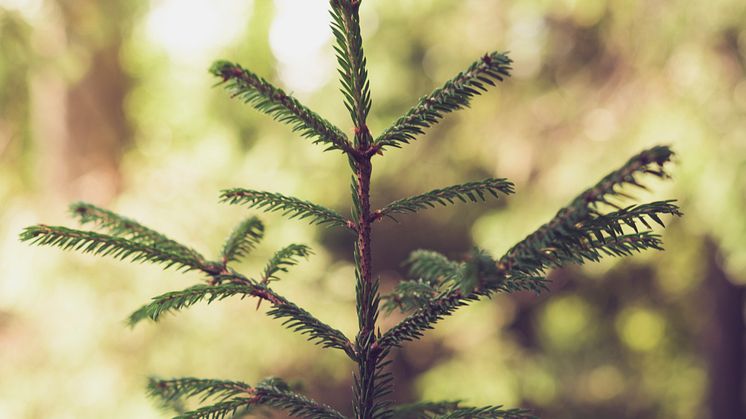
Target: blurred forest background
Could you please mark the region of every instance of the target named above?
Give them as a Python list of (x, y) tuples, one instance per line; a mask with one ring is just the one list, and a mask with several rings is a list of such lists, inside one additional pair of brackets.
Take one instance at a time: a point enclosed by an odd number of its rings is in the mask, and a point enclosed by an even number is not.
[[(641, 149), (659, 143), (672, 145), (679, 155), (673, 182), (651, 184), (650, 199), (678, 198), (686, 215), (664, 232), (667, 251), (554, 272), (551, 294), (499, 296), (464, 309), (422, 340), (394, 354), (397, 401), (440, 398), (531, 407), (548, 419), (623, 418), (744, 418), (744, 287), (746, 280), (746, 4), (743, 0), (524, 0), (366, 0), (361, 11), (374, 105), (370, 126), (376, 134), (427, 93), (489, 50), (509, 50), (515, 62), (513, 77), (407, 147), (375, 160), (373, 200), (376, 205), (445, 185), (496, 176), (514, 180), (518, 194), (487, 205), (454, 205), (376, 226), (374, 266), (388, 287), (401, 276), (401, 263), (414, 248), (431, 248), (458, 258), (476, 244), (497, 255), (545, 221), (574, 196)], [(218, 190), (229, 187), (264, 189), (298, 196), (347, 212), (349, 175), (346, 160), (295, 137), (288, 129), (216, 90), (206, 68), (217, 58), (233, 59), (282, 86), (340, 127), (350, 128), (338, 91), (326, 0), (0, 0), (0, 418), (167, 418), (143, 392), (147, 375), (212, 377), (253, 382), (270, 374), (305, 382), (305, 392), (348, 411), (352, 364), (339, 352), (320, 350), (261, 314), (251, 301), (229, 300), (128, 329), (125, 316), (155, 295), (197, 283), (199, 276), (19, 244), (20, 229), (35, 223), (73, 225), (66, 213), (69, 202), (84, 200), (123, 213), (209, 254), (216, 254), (228, 232), (248, 212), (218, 203)], [(351, 336), (356, 329), (350, 238), (344, 234), (264, 214), (268, 238), (241, 269), (253, 274), (273, 250), (294, 240), (311, 244), (317, 254), (276, 285), (281, 292)], [(399, 315), (382, 320), (386, 327)]]

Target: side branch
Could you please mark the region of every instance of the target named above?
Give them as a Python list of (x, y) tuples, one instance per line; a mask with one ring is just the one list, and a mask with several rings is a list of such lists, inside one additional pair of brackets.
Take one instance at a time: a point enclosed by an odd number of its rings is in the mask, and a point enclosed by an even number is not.
[(453, 401), (423, 402), (404, 404), (394, 407), (393, 412), (392, 419), (408, 419), (412, 418), (423, 419), (427, 419), (435, 415), (447, 413), (458, 408), (460, 401), (457, 400)]
[[(545, 275), (548, 269), (587, 262), (596, 262), (606, 256), (625, 256), (648, 249), (663, 249), (660, 237), (651, 233), (651, 220), (662, 225), (660, 216), (664, 214), (680, 216), (681, 212), (670, 200), (628, 207), (602, 215), (596, 207), (603, 205), (617, 206), (608, 199), (615, 197), (627, 197), (619, 189), (624, 185), (642, 186), (636, 178), (642, 174), (651, 174), (664, 178), (668, 176), (663, 167), (674, 154), (666, 147), (654, 147), (635, 156), (619, 169), (609, 174), (594, 186), (582, 193), (552, 219), (517, 244), (497, 261), (483, 252), (475, 252), (474, 256), (461, 267), (460, 279), (440, 272), (457, 272), (454, 265), (424, 261), (433, 266), (434, 278), (446, 278), (440, 282), (443, 292), (431, 299), (422, 299), (420, 294), (406, 294), (407, 289), (398, 290), (403, 295), (393, 295), (401, 301), (404, 296), (409, 307), (419, 305), (418, 309), (384, 334), (380, 341), (383, 348), (399, 345), (403, 342), (419, 338), (425, 330), (432, 328), (434, 323), (471, 301), (498, 292), (510, 292), (529, 289), (539, 292), (545, 285)], [(646, 229), (641, 229), (637, 222), (641, 223)]]
[(177, 417), (184, 419), (195, 419), (199, 418), (212, 419), (218, 419), (232, 416), (240, 409), (250, 409), (257, 406), (264, 406), (282, 410), (295, 417), (333, 419), (345, 419), (343, 415), (329, 406), (315, 401), (291, 390), (285, 382), (277, 378), (270, 378), (262, 381), (253, 387), (241, 382), (223, 380), (188, 378), (190, 377), (167, 380), (151, 378), (148, 387), (150, 395), (168, 402), (173, 402), (184, 398), (199, 397), (201, 402), (211, 398), (216, 398), (222, 401), (215, 404), (191, 411)]
[(330, 347), (342, 350), (351, 358), (356, 358), (352, 343), (346, 338), (342, 332), (329, 326), (316, 318), (308, 312), (294, 304), (264, 285), (256, 283), (236, 273), (217, 276), (218, 280), (227, 280), (233, 282), (223, 284), (209, 285), (201, 284), (180, 291), (170, 292), (153, 298), (151, 302), (134, 312), (129, 318), (128, 322), (132, 326), (147, 318), (157, 322), (163, 314), (184, 309), (204, 300), (209, 303), (227, 298), (236, 295), (241, 297), (252, 296), (269, 302), (273, 308), (266, 313), (271, 317), (284, 320), (283, 324), (288, 328), (306, 335), (308, 340), (324, 347)]
[(506, 194), (510, 194), (514, 192), (514, 185), (505, 179), (488, 178), (482, 181), (468, 183), (450, 186), (442, 189), (436, 189), (426, 193), (398, 200), (391, 203), (373, 214), (376, 219), (393, 214), (414, 213), (421, 209), (433, 208), (439, 205), (445, 206), (459, 201), (464, 203), (484, 201), (490, 196), (498, 199), (498, 192)]
[(165, 401), (173, 401), (186, 398), (199, 397), (200, 401), (205, 401), (206, 399), (214, 397), (223, 399), (243, 394), (245, 394), (249, 386), (241, 382), (224, 380), (208, 379), (202, 379), (187, 377), (165, 380), (151, 377), (148, 382), (148, 395), (159, 398)]
[(277, 274), (280, 272), (287, 272), (289, 267), (298, 264), (298, 258), (307, 258), (313, 253), (308, 246), (301, 244), (291, 244), (277, 251), (270, 259), (264, 269), (262, 275), (262, 283), (266, 283), (274, 280), (278, 280)]
[[(660, 178), (669, 178), (664, 165), (672, 159), (673, 153), (668, 147), (658, 146), (644, 151), (633, 157), (619, 169), (610, 173), (595, 185), (579, 195), (567, 206), (558, 211), (554, 218), (521, 241), (512, 248), (499, 260), (498, 268), (503, 270), (531, 274), (543, 272), (546, 268), (560, 266), (561, 260), (551, 256), (561, 254), (567, 242), (573, 243), (583, 256), (582, 251), (593, 250), (591, 237), (595, 236), (597, 245), (606, 244), (600, 226), (606, 226), (606, 232), (613, 240), (616, 234), (621, 232), (621, 222), (634, 227), (635, 233), (639, 232), (634, 222), (635, 218), (642, 221), (649, 230), (651, 226), (644, 221), (646, 216), (659, 221), (659, 214), (683, 215), (670, 200), (622, 209), (609, 199), (629, 197), (620, 190), (623, 186), (628, 185), (645, 188), (638, 180), (639, 175), (650, 174)], [(615, 207), (618, 211), (604, 215), (599, 212), (599, 205)], [(630, 237), (619, 242), (633, 246), (641, 242)], [(588, 259), (593, 260), (592, 253)], [(643, 242), (648, 239), (640, 238)]]
[(178, 252), (169, 246), (161, 247), (119, 237), (87, 231), (72, 229), (60, 226), (37, 225), (24, 229), (20, 236), (21, 241), (27, 241), (34, 245), (58, 247), (65, 250), (73, 250), (103, 256), (110, 256), (122, 260), (129, 259), (134, 262), (147, 262), (155, 264), (165, 265), (164, 269), (175, 267), (186, 271), (193, 270), (200, 270), (211, 273), (212, 266), (208, 263), (196, 252), (192, 253)]
[(261, 241), (264, 235), (264, 224), (256, 217), (250, 217), (241, 222), (233, 231), (224, 244), (222, 252), (222, 260), (224, 265), (232, 261), (236, 261), (245, 256)]
[(484, 407), (469, 407), (459, 408), (445, 414), (435, 416), (434, 419), (539, 419), (538, 417), (532, 414), (527, 409), (502, 409), (502, 406), (488, 406)]
[(348, 227), (347, 221), (339, 214), (332, 210), (316, 204), (296, 198), (269, 192), (236, 188), (222, 191), (220, 197), (222, 202), (226, 202), (236, 205), (245, 205), (250, 208), (254, 208), (262, 210), (266, 212), (280, 212), (290, 218), (308, 219), (311, 224), (319, 224), (323, 225)]
[(403, 343), (407, 341), (413, 341), (421, 338), (426, 330), (433, 329), (435, 323), (454, 312), (459, 308), (479, 299), (478, 294), (465, 296), (459, 288), (453, 288), (448, 291), (429, 301), (423, 306), (383, 334), (379, 341), (379, 345), (383, 348), (399, 347)]
[(323, 347), (327, 347), (339, 349), (345, 352), (354, 361), (357, 357), (353, 344), (342, 332), (327, 325), (316, 318), (308, 312), (282, 297), (276, 294), (268, 288), (263, 288), (268, 294), (270, 301), (272, 301), (273, 308), (266, 313), (275, 319), (284, 319), (283, 325), (292, 330), (308, 336), (308, 340)]
[(466, 407), (460, 406), (461, 402), (457, 401), (444, 401), (440, 402), (422, 402), (402, 405), (398, 406), (394, 409), (392, 419), (443, 419), (447, 418), (492, 419), (537, 419), (537, 417), (530, 414), (529, 410), (521, 409), (502, 409), (502, 406)]
[(385, 147), (399, 147), (414, 140), (417, 136), (423, 134), (425, 129), (439, 122), (446, 114), (469, 106), (471, 99), (487, 90), (486, 85), (494, 86), (496, 81), (503, 81), (510, 73), (512, 60), (504, 53), (492, 52), (473, 63), (468, 69), (460, 73), (430, 94), (421, 98), (418, 103), (375, 140), (375, 144)]
[(150, 228), (145, 226), (134, 220), (105, 209), (83, 202), (79, 202), (70, 205), (70, 212), (82, 225), (91, 224), (113, 236), (120, 237), (135, 242), (150, 246), (154, 246), (160, 249), (166, 249), (171, 252), (179, 254), (196, 259), (205, 259), (198, 252)]
[(323, 143), (328, 146), (327, 150), (337, 149), (349, 153), (351, 148), (346, 136), (341, 130), (299, 102), (299, 101), (252, 72), (238, 65), (225, 61), (218, 61), (211, 67), (210, 72), (214, 75), (222, 78), (222, 83), (226, 83), (226, 88), (234, 96), (239, 97), (252, 106), (279, 121), (291, 125), (294, 132), (299, 132), (304, 137), (311, 138), (314, 144)]

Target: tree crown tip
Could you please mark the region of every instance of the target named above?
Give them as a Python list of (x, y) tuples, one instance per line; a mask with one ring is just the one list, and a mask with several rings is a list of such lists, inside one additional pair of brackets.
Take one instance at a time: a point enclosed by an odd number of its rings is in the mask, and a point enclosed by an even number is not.
[(221, 77), (226, 80), (232, 77), (236, 77), (241, 75), (243, 71), (239, 66), (229, 61), (225, 60), (217, 60), (209, 67), (209, 73), (215, 76)]
[(28, 241), (33, 239), (40, 235), (45, 233), (48, 231), (48, 227), (42, 223), (37, 225), (29, 226), (24, 228), (19, 234), (19, 239), (22, 241)]
[(92, 206), (92, 204), (82, 201), (78, 201), (70, 204), (69, 207), (70, 212), (74, 214), (78, 214), (87, 212)]
[(674, 158), (676, 154), (673, 150), (669, 145), (657, 145), (653, 147), (642, 152), (640, 156), (642, 163), (647, 164), (651, 163), (655, 163), (661, 166), (670, 161)]

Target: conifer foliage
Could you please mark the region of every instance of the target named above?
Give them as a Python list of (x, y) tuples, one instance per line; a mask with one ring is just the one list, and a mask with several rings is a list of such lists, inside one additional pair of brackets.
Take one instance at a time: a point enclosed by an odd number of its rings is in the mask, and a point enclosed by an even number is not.
[[(410, 418), (534, 418), (527, 410), (498, 406), (469, 407), (457, 401), (411, 403), (397, 406), (386, 397), (392, 390), (392, 371), (388, 368), (390, 351), (420, 337), (443, 318), (474, 301), (500, 293), (528, 290), (540, 292), (546, 288), (548, 270), (568, 265), (600, 261), (603, 257), (626, 256), (648, 249), (662, 250), (661, 238), (652, 230), (655, 224), (663, 225), (662, 217), (682, 215), (673, 200), (630, 205), (629, 188), (642, 188), (645, 177), (667, 178), (666, 166), (674, 154), (667, 146), (657, 146), (641, 152), (576, 197), (545, 224), (498, 257), (478, 248), (466, 260), (457, 261), (430, 250), (415, 250), (406, 262), (410, 276), (384, 296), (373, 273), (372, 225), (398, 214), (413, 213), (440, 205), (475, 203), (494, 198), (504, 199), (516, 189), (509, 180), (495, 178), (444, 187), (373, 209), (370, 200), (372, 162), (386, 147), (402, 148), (452, 112), (465, 108), (478, 95), (509, 76), (512, 62), (505, 53), (489, 52), (421, 100), (375, 139), (368, 129), (366, 119), (373, 106), (360, 27), (360, 0), (330, 0), (329, 4), (343, 100), (352, 120), (354, 139), (268, 81), (237, 64), (219, 60), (209, 70), (232, 96), (280, 121), (313, 142), (346, 155), (352, 169), (352, 197), (350, 218), (318, 204), (275, 193), (236, 188), (221, 192), (221, 201), (330, 227), (346, 229), (354, 235), (356, 307), (359, 324), (358, 335), (350, 338), (272, 290), (272, 283), (281, 279), (291, 268), (313, 253), (306, 245), (294, 243), (278, 250), (254, 276), (239, 273), (231, 265), (250, 254), (263, 238), (265, 226), (255, 215), (239, 222), (214, 261), (136, 221), (84, 202), (72, 205), (71, 214), (97, 231), (42, 225), (25, 228), (20, 240), (41, 245), (204, 273), (204, 283), (155, 297), (128, 318), (132, 326), (146, 319), (157, 321), (166, 313), (174, 313), (201, 302), (210, 303), (234, 296), (268, 302), (266, 314), (320, 346), (342, 351), (357, 365), (350, 399), (355, 419)], [(215, 379), (182, 378), (166, 379), (151, 378), (148, 393), (169, 405), (194, 397), (205, 406), (179, 414), (179, 418), (225, 418), (263, 408), (279, 409), (299, 418), (346, 418), (339, 411), (296, 392), (281, 379), (269, 378), (254, 385)], [(389, 312), (400, 309), (407, 317), (383, 333), (377, 323), (380, 307)]]

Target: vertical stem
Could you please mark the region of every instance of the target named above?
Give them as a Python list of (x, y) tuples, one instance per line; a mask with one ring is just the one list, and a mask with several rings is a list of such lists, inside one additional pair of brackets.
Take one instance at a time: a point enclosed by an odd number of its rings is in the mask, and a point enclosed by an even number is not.
[(356, 340), (356, 348), (358, 356), (358, 370), (355, 395), (355, 411), (357, 419), (369, 419), (373, 417), (376, 393), (376, 371), (378, 364), (380, 352), (377, 348), (375, 329), (378, 312), (378, 284), (372, 275), (370, 197), (370, 182), (372, 170), (370, 155), (362, 155), (356, 159), (355, 170), (357, 185), (357, 198), (359, 206), (359, 217), (357, 221), (356, 259), (358, 263), (357, 306), (359, 325), (359, 330)]
[(384, 405), (375, 400), (386, 393), (389, 378), (380, 375), (381, 361), (388, 354), (377, 345), (376, 326), (379, 305), (378, 282), (372, 276), (370, 189), (372, 167), (371, 158), (381, 148), (375, 145), (366, 123), (367, 116), (371, 105), (365, 58), (360, 30), (359, 9), (362, 0), (330, 0), (334, 21), (332, 28), (337, 40), (338, 58), (342, 67), (342, 90), (346, 98), (345, 102), (354, 124), (355, 139), (354, 148), (347, 152), (354, 172), (354, 210), (353, 215), (357, 236), (355, 246), (357, 311), (359, 324), (355, 345), (356, 358), (358, 369), (355, 379), (353, 407), (356, 419), (372, 419)]
[[(370, 294), (372, 288), (371, 255), (371, 244), (370, 201), (370, 182), (372, 166), (369, 158), (363, 158), (358, 164), (357, 180), (358, 184), (358, 198), (361, 209), (358, 222), (358, 227), (357, 250), (360, 263), (360, 277), (363, 292), (363, 296)], [(372, 307), (363, 306), (361, 309), (361, 328), (366, 329), (373, 329), (375, 320), (369, 314)], [(364, 298), (363, 301), (368, 302), (369, 298)]]

